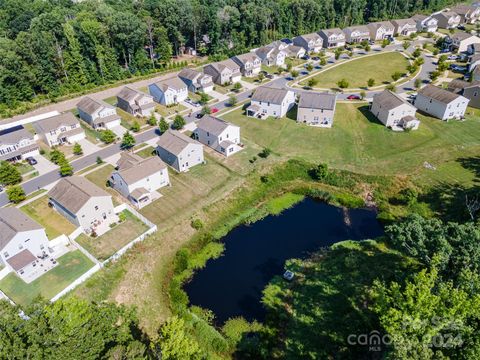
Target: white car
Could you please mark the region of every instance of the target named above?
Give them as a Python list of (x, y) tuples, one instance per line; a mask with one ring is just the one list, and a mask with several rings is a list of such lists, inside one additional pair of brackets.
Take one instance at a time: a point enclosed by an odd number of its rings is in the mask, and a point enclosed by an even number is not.
[(449, 60), (457, 60), (458, 56), (456, 55), (451, 55), (446, 58)]

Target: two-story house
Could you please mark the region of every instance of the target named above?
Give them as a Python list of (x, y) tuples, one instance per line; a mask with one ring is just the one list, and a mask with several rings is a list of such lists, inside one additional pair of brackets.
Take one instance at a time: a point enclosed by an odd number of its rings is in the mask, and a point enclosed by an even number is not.
[(209, 64), (204, 67), (203, 71), (212, 77), (214, 83), (220, 85), (227, 85), (233, 83), (239, 82), (241, 79), (241, 75), (240, 66), (235, 62), (231, 58), (226, 60)]
[(306, 92), (302, 92), (298, 103), (297, 116), (297, 122), (313, 126), (324, 127), (332, 127), (335, 112), (336, 102), (336, 95), (328, 93)]
[(470, 24), (474, 24), (480, 17), (480, 8), (477, 6), (470, 5), (464, 4), (459, 4), (450, 9), (452, 11), (460, 16), (460, 23)]
[(422, 111), (435, 117), (442, 120), (457, 119), (462, 119), (469, 103), (469, 100), (465, 97), (433, 85), (428, 85), (419, 90), (414, 103), (418, 110)]
[(37, 122), (33, 123), (34, 128), (40, 139), (50, 147), (58, 146), (67, 143), (72, 144), (85, 138), (85, 133), (79, 122), (78, 118), (74, 116), (71, 112), (67, 112), (41, 120)]
[(206, 114), (197, 124), (197, 127), (194, 132), (194, 138), (204, 145), (206, 145), (227, 157), (241, 150), (240, 141), (240, 127), (215, 117)]
[(330, 29), (320, 30), (319, 34), (323, 41), (323, 47), (328, 49), (331, 48), (335, 48), (345, 46), (346, 42), (346, 38), (344, 33), (341, 29), (337, 28), (332, 28)]
[(455, 79), (448, 83), (448, 90), (455, 93), (463, 96), (469, 100), (468, 106), (473, 107), (479, 109), (480, 107), (480, 81), (473, 80), (472, 82), (458, 79)]
[(421, 14), (417, 14), (411, 17), (411, 19), (415, 21), (418, 33), (423, 31), (427, 32), (432, 33), (436, 32), (438, 28), (438, 20), (434, 17)]
[(370, 31), (366, 25), (360, 25), (358, 26), (354, 26), (348, 27), (343, 30), (345, 37), (346, 42), (351, 44), (360, 43), (364, 41), (369, 41), (370, 39)]
[(394, 34), (398, 36), (409, 36), (417, 32), (417, 25), (416, 21), (411, 18), (408, 18), (404, 19), (400, 19), (392, 20), (391, 22), (394, 26)]
[(188, 91), (194, 93), (201, 92), (208, 93), (212, 91), (214, 86), (212, 76), (196, 70), (189, 68), (183, 68), (177, 76), (187, 85)]
[(125, 86), (117, 95), (117, 106), (121, 109), (135, 116), (147, 117), (152, 115), (155, 110), (155, 104), (154, 100), (152, 96), (141, 91), (133, 89), (129, 86)]
[(370, 36), (371, 40), (378, 41), (384, 40), (385, 39), (389, 39), (393, 38), (395, 32), (395, 28), (393, 24), (389, 21), (380, 21), (382, 22), (377, 22), (369, 23), (367, 26), (370, 32)]
[(138, 208), (142, 208), (160, 196), (155, 191), (161, 188), (170, 185), (170, 181), (166, 164), (157, 156), (150, 157), (145, 159), (133, 153), (123, 152), (117, 164), (117, 170), (112, 173), (109, 181), (111, 186), (129, 200), (132, 204)]
[(453, 29), (457, 27), (461, 22), (461, 17), (456, 13), (452, 11), (443, 11), (435, 13), (431, 16), (437, 20), (438, 27), (444, 29)]
[(416, 118), (416, 108), (403, 98), (389, 90), (385, 90), (380, 93), (374, 95), (370, 110), (374, 116), (388, 128), (395, 130), (403, 130), (408, 129), (413, 130), (417, 130), (420, 122)]
[(445, 39), (445, 43), (449, 45), (450, 50), (456, 50), (459, 52), (466, 52), (475, 44), (480, 44), (480, 39), (479, 37), (463, 31), (459, 31), (449, 36)]
[(295, 93), (290, 90), (261, 86), (257, 88), (252, 96), (250, 105), (246, 110), (247, 116), (252, 117), (261, 118), (261, 119), (269, 117), (280, 118), (285, 116), (290, 109), (294, 107), (295, 103)]
[(258, 75), (261, 69), (261, 65), (262, 61), (255, 53), (250, 52), (232, 57), (232, 60), (237, 63), (240, 67), (241, 72), (243, 76), (248, 77), (253, 77)]
[(79, 176), (63, 177), (48, 193), (49, 199), (49, 204), (60, 214), (77, 227), (81, 227), (84, 232), (88, 234), (94, 233), (98, 236), (109, 230), (110, 225), (118, 221), (118, 217), (115, 213), (111, 195), (101, 188), (91, 182), (84, 177)]
[(301, 35), (294, 38), (293, 39), (293, 44), (297, 46), (303, 47), (306, 51), (308, 53), (317, 53), (321, 51), (323, 45), (323, 41), (319, 34), (315, 33), (311, 33), (309, 34)]
[(273, 46), (267, 46), (269, 45), (256, 49), (255, 53), (261, 60), (262, 64), (269, 66), (281, 66), (285, 64), (285, 59), (287, 55), (285, 51)]
[(95, 99), (89, 96), (85, 96), (77, 105), (77, 109), (79, 114), (79, 117), (86, 122), (95, 129), (110, 129), (117, 126), (120, 126), (121, 122), (121, 119), (117, 112), (115, 107), (101, 100)]
[(27, 283), (33, 281), (36, 277), (40, 276), (49, 269), (39, 265), (40, 259), (46, 256), (49, 252), (49, 241), (46, 235), (44, 228), (16, 207), (7, 207), (5, 208), (0, 208), (0, 263), (14, 272), (23, 280)]
[(166, 79), (153, 83), (148, 86), (150, 94), (152, 95), (155, 101), (163, 105), (168, 106), (177, 104), (187, 99), (188, 97), (188, 91), (187, 84), (178, 77), (171, 77), (173, 78)]
[(203, 145), (197, 141), (175, 130), (168, 130), (160, 136), (157, 145), (157, 153), (163, 161), (179, 172), (183, 172), (187, 171), (192, 167), (204, 162)]
[(39, 153), (39, 148), (35, 140), (33, 135), (22, 126), (19, 125), (14, 127), (0, 131), (0, 161), (6, 160), (7, 161), (20, 161), (28, 157), (38, 155)]

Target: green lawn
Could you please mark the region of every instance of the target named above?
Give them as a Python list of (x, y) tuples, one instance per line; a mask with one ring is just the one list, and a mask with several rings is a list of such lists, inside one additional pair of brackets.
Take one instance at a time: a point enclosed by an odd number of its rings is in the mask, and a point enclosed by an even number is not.
[(314, 128), (299, 124), (289, 119), (275, 119), (259, 120), (246, 117), (240, 109), (221, 117), (242, 127), (242, 138), (263, 147), (269, 147), (276, 153), (288, 158), (301, 158), (313, 162), (326, 162), (335, 167), (368, 174), (405, 174), (420, 176), (431, 171), (422, 167), (425, 161), (438, 165), (448, 161), (453, 161), (459, 157), (473, 156), (480, 151), (480, 118), (472, 114), (470, 108), (465, 122), (452, 121), (447, 123), (436, 119), (420, 115), (421, 124), (419, 130), (410, 132), (400, 133), (390, 131), (377, 121), (370, 113), (366, 104), (338, 103), (334, 123), (332, 129)]
[(18, 163), (14, 163), (14, 165), (19, 172), (23, 175), (32, 171), (36, 169), (31, 165), (26, 162), (16, 162)]
[[(314, 77), (319, 83), (314, 87), (323, 88), (338, 88), (337, 82), (342, 79), (346, 79), (349, 83), (349, 88), (358, 88), (367, 86), (367, 81), (371, 78), (375, 80), (375, 85), (381, 85), (392, 81), (391, 75), (396, 72), (406, 73), (406, 68), (410, 62), (401, 54), (397, 52), (388, 52), (373, 55), (363, 56), (331, 68), (319, 73)], [(308, 79), (299, 84), (306, 85)]]
[(155, 148), (151, 146), (148, 146), (137, 152), (135, 153), (139, 156), (143, 158), (146, 158), (151, 157), (155, 150)]
[(43, 196), (21, 207), (20, 210), (21, 210), (44, 227), (46, 231), (47, 237), (51, 240), (63, 234), (68, 235), (75, 230), (75, 226), (52, 208), (48, 206), (48, 196)]
[(57, 260), (59, 264), (57, 266), (29, 284), (24, 282), (14, 274), (12, 273), (0, 281), (0, 289), (16, 303), (22, 306), (26, 306), (34, 300), (39, 295), (46, 299), (50, 299), (66, 287), (72, 282), (91, 268), (95, 264), (78, 250), (74, 250), (62, 256)]
[(108, 181), (112, 173), (116, 169), (112, 165), (108, 164), (84, 176), (87, 177), (86, 178), (108, 192), (112, 195), (112, 200), (115, 207), (124, 201), (124, 200), (119, 193), (107, 185), (107, 181)]
[(138, 236), (147, 230), (149, 228), (131, 213), (125, 210), (126, 220), (123, 222), (117, 225), (101, 236), (94, 238), (88, 236), (82, 233), (76, 240), (82, 246), (99, 260), (104, 260), (108, 258)]
[(184, 105), (180, 104), (177, 104), (173, 106), (165, 107), (167, 106), (157, 104), (156, 107), (156, 112), (160, 114), (161, 116), (166, 117), (172, 115), (174, 115), (187, 109)]

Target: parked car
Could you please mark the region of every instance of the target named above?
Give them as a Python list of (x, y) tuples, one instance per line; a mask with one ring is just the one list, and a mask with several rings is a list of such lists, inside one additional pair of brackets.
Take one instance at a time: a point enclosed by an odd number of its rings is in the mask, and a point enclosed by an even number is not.
[(459, 72), (466, 71), (467, 69), (467, 67), (454, 64), (451, 64), (450, 67), (453, 71), (457, 71)]
[(214, 107), (214, 108), (211, 109), (211, 113), (213, 114), (218, 112), (219, 110), (219, 109)]
[(448, 53), (451, 51), (448, 49), (443, 49), (439, 52), (442, 53)]
[(204, 114), (200, 112), (198, 113), (197, 113), (195, 117), (198, 119), (201, 119), (204, 115)]
[(310, 56), (309, 55), (305, 55), (301, 58), (304, 60), (309, 60), (310, 58)]
[(375, 43), (375, 41), (373, 40), (369, 40), (368, 44), (369, 42), (369, 45), (374, 45)]
[(361, 99), (360, 96), (356, 95), (350, 95), (346, 98), (349, 100), (359, 100)]
[(0, 192), (3, 192), (4, 188), (1, 184), (0, 187)]
[(32, 165), (32, 166), (37, 164), (38, 163), (37, 160), (32, 157), (28, 157), (24, 160), (29, 164)]
[(455, 55), (450, 55), (446, 58), (449, 60), (457, 60), (458, 57)]
[(457, 29), (465, 31), (466, 29), (467, 28), (463, 25), (459, 25), (458, 27), (457, 25)]
[(268, 79), (273, 79), (274, 77), (274, 75), (270, 74), (268, 74), (264, 76)]
[(311, 58), (312, 60), (317, 61), (321, 59), (317, 56), (315, 56)]

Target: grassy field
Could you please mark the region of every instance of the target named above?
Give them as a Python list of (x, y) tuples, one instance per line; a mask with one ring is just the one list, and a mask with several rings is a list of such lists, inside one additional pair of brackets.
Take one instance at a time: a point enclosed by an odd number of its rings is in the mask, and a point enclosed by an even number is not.
[[(323, 88), (338, 88), (337, 82), (342, 79), (346, 79), (349, 83), (349, 88), (358, 88), (367, 86), (367, 81), (371, 78), (375, 80), (375, 85), (379, 85), (393, 81), (391, 75), (396, 72), (405, 73), (409, 62), (403, 55), (397, 52), (387, 52), (383, 53), (361, 57), (321, 72), (314, 77), (319, 83), (314, 87)], [(299, 84), (306, 85), (307, 79)]]
[(146, 158), (151, 157), (155, 150), (155, 148), (151, 146), (148, 146), (146, 147), (139, 151), (138, 151), (134, 153), (143, 158)]
[(75, 230), (75, 226), (52, 208), (48, 206), (48, 196), (43, 196), (19, 208), (25, 213), (44, 227), (46, 231), (47, 237), (51, 240), (63, 234), (68, 235)]
[(162, 116), (165, 117), (172, 115), (174, 115), (187, 109), (188, 108), (181, 104), (177, 104), (173, 106), (167, 107), (166, 106), (157, 104), (156, 108), (156, 112)]
[(108, 164), (84, 176), (87, 177), (86, 178), (105, 190), (112, 195), (112, 200), (115, 207), (126, 200), (116, 191), (107, 185), (107, 182), (111, 175), (111, 173), (116, 169), (112, 165)]
[(59, 264), (54, 268), (29, 284), (24, 282), (14, 274), (12, 273), (0, 281), (0, 289), (16, 303), (23, 306), (27, 305), (39, 295), (46, 299), (50, 299), (62, 290), (72, 282), (91, 268), (94, 264), (84, 255), (78, 250), (74, 250), (64, 255), (57, 259)]
[(101, 236), (94, 238), (82, 234), (75, 240), (98, 259), (103, 260), (107, 259), (117, 251), (148, 229), (148, 227), (131, 213), (128, 211), (123, 211), (126, 216), (125, 221), (117, 225)]
[(284, 157), (305, 159), (312, 162), (326, 162), (335, 167), (367, 174), (406, 175), (420, 175), (431, 172), (423, 167), (425, 161), (434, 164), (440, 164), (469, 153), (474, 154), (480, 150), (480, 118), (471, 114), (467, 116), (467, 121), (463, 122), (452, 121), (447, 123), (436, 119), (420, 115), (421, 124), (419, 130), (407, 133), (398, 133), (390, 131), (377, 121), (370, 113), (366, 104), (338, 103), (333, 127), (329, 129), (307, 127), (289, 119), (275, 119), (259, 120), (246, 117), (241, 109), (224, 115), (224, 119), (241, 126), (243, 139), (254, 143), (261, 147), (270, 147), (274, 153)]

